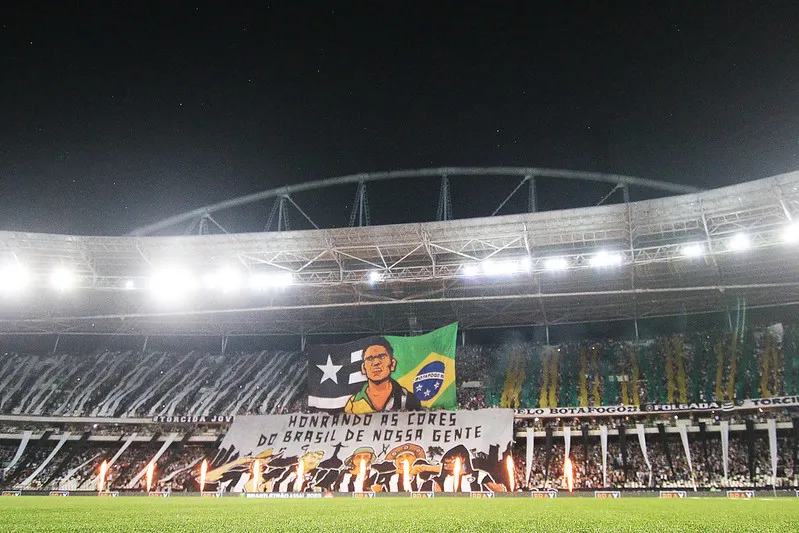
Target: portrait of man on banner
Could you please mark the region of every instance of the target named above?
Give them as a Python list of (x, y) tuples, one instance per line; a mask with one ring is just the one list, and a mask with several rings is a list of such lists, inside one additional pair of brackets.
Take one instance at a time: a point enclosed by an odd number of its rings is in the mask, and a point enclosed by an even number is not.
[(345, 413), (362, 414), (382, 411), (421, 410), (421, 402), (414, 394), (401, 386), (398, 382), (391, 378), (391, 373), (395, 371), (397, 364), (391, 344), (384, 338), (376, 338), (363, 351), (361, 367), (361, 374), (367, 377), (367, 383), (356, 393), (351, 396), (344, 408)]
[(391, 411), (410, 411), (422, 409), (453, 409), (457, 408), (455, 362), (457, 327), (456, 322), (423, 335), (411, 336), (374, 336), (342, 344), (312, 345), (305, 348), (309, 364), (307, 386), (309, 407), (330, 411), (342, 411), (355, 415)]

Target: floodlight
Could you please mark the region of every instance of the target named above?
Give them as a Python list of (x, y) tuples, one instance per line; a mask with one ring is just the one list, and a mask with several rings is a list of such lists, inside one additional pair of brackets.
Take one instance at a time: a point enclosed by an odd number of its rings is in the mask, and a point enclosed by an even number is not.
[(618, 253), (610, 253), (605, 251), (601, 251), (591, 257), (590, 262), (591, 266), (597, 267), (601, 267), (616, 266), (620, 265), (622, 261), (622, 256)]
[(484, 273), (490, 275), (509, 275), (525, 270), (520, 261), (512, 260), (505, 260), (499, 261), (491, 260), (487, 260), (481, 263), (481, 267)]
[(748, 249), (751, 247), (751, 243), (750, 239), (747, 234), (742, 233), (738, 233), (731, 238), (729, 242), (729, 249), (735, 251), (743, 251)]
[(787, 243), (795, 243), (799, 242), (799, 223), (792, 223), (786, 227), (783, 231), (782, 236), (783, 241)]
[(383, 277), (383, 275), (380, 271), (374, 270), (369, 272), (368, 276), (369, 282), (373, 284), (382, 281)]
[(208, 289), (217, 289), (227, 293), (239, 291), (243, 283), (242, 275), (240, 271), (234, 268), (228, 267), (223, 267), (215, 272), (206, 274), (203, 278), (204, 286)]
[(262, 272), (252, 274), (249, 279), (249, 285), (251, 289), (258, 290), (264, 290), (274, 288), (280, 288), (292, 285), (294, 282), (293, 274), (290, 272)]
[(194, 276), (188, 269), (178, 266), (168, 266), (161, 268), (154, 273), (151, 279), (150, 287), (157, 298), (163, 301), (171, 301), (179, 299), (196, 289), (196, 284)]
[(68, 267), (57, 267), (51, 274), (49, 281), (52, 288), (62, 292), (72, 289), (74, 287), (76, 280), (74, 273)]
[(683, 256), (690, 258), (697, 258), (702, 256), (704, 252), (704, 248), (700, 244), (694, 243), (695, 244), (684, 245), (681, 251)]
[(0, 291), (10, 293), (16, 293), (20, 292), (26, 288), (30, 279), (30, 275), (26, 268), (19, 264), (14, 263), (6, 265), (0, 267)]
[(477, 264), (467, 264), (462, 267), (462, 269), (463, 273), (467, 276), (475, 276), (479, 275), (480, 272), (479, 267)]
[(129, 279), (125, 281), (124, 288), (127, 290), (133, 290), (135, 287), (135, 282), (131, 279)]
[(559, 271), (568, 269), (569, 265), (568, 261), (562, 257), (552, 257), (554, 258), (549, 258), (544, 261), (544, 268), (549, 271)]
[(532, 268), (533, 264), (532, 259), (528, 256), (526, 256), (519, 260), (519, 267), (521, 271), (529, 272)]

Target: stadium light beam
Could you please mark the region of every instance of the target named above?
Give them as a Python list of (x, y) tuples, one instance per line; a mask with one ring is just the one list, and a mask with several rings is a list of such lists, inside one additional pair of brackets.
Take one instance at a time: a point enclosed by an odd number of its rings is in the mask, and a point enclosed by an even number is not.
[(240, 271), (234, 268), (228, 267), (223, 267), (215, 272), (206, 274), (203, 279), (206, 288), (212, 290), (219, 290), (225, 293), (231, 293), (239, 291), (243, 284), (243, 277)]
[(28, 286), (30, 279), (30, 275), (26, 268), (19, 264), (10, 264), (0, 268), (0, 292), (11, 293), (17, 293), (22, 292)]
[(615, 266), (619, 266), (622, 262), (622, 258), (621, 254), (604, 251), (600, 251), (591, 257), (590, 261), (591, 266), (599, 268)]
[(185, 268), (177, 266), (167, 266), (156, 271), (152, 276), (150, 282), (150, 287), (155, 297), (162, 301), (168, 302), (180, 300), (185, 297), (196, 289), (196, 283), (192, 272)]
[(377, 270), (371, 270), (368, 275), (368, 279), (371, 284), (374, 284), (379, 282), (383, 280), (383, 275), (384, 274)]
[(701, 257), (704, 253), (704, 248), (699, 244), (696, 243), (683, 246), (681, 251), (683, 256), (689, 258), (697, 258)]
[(570, 267), (566, 258), (560, 257), (554, 257), (544, 260), (544, 266), (545, 270), (554, 272), (555, 271), (561, 271), (566, 270)]
[(462, 271), (465, 276), (472, 277), (480, 275), (480, 269), (479, 265), (475, 264), (467, 264), (462, 267)]
[(728, 244), (730, 250), (735, 251), (745, 251), (751, 247), (751, 241), (748, 235), (744, 233), (738, 233), (731, 238)]
[(792, 223), (785, 228), (782, 233), (782, 240), (787, 243), (791, 243), (791, 244), (799, 242), (799, 223)]
[(258, 291), (283, 288), (290, 286), (294, 284), (294, 275), (290, 272), (263, 272), (252, 274), (249, 279), (249, 285), (251, 289)]
[(66, 267), (56, 267), (51, 274), (49, 279), (50, 285), (52, 288), (58, 291), (63, 292), (70, 290), (74, 287), (76, 281), (76, 277), (73, 271)]
[(486, 260), (481, 263), (481, 268), (484, 274), (488, 275), (503, 276), (507, 276), (522, 272), (529, 271), (532, 267), (532, 263), (529, 257), (525, 257), (518, 260)]

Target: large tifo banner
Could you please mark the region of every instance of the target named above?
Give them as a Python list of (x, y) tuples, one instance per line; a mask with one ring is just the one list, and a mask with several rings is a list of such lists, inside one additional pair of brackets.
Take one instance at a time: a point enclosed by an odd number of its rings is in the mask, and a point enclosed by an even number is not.
[(411, 337), (388, 336), (367, 338), (346, 344), (310, 346), (307, 350), (308, 362), (308, 406), (326, 410), (360, 414), (384, 411), (410, 411), (422, 409), (456, 409), (455, 356), (457, 327), (456, 323), (424, 335)]
[(509, 409), (487, 409), (471, 411), (436, 411), (390, 412), (357, 415), (344, 413), (247, 416), (237, 417), (220, 445), (219, 453), (206, 477), (206, 485), (211, 490), (235, 492), (394, 492), (429, 491), (462, 492), (507, 490), (509, 482), (505, 459), (510, 454), (513, 428), (513, 411)]

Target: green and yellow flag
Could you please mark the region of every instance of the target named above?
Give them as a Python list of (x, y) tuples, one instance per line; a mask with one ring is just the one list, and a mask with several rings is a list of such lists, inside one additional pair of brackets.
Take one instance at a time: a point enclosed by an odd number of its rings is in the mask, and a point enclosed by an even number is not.
[(308, 402), (311, 407), (357, 413), (421, 409), (456, 409), (455, 357), (457, 333), (457, 322), (424, 335), (409, 337), (394, 336), (370, 337), (346, 344), (310, 346), (307, 351), (308, 361)]
[(455, 361), (457, 334), (457, 322), (424, 335), (415, 337), (386, 337), (394, 348), (396, 354), (401, 354), (397, 358), (397, 366), (392, 376), (401, 385), (415, 394), (424, 408), (439, 409), (453, 409), (457, 407)]

